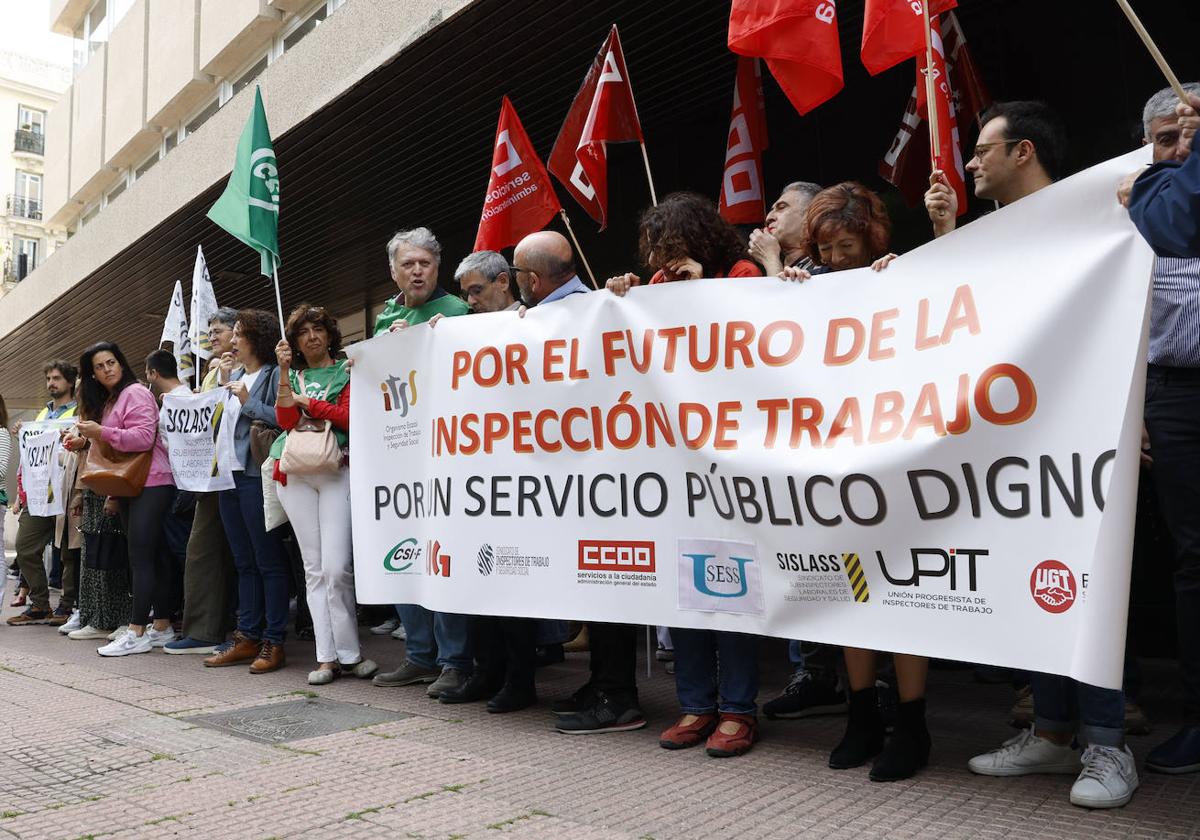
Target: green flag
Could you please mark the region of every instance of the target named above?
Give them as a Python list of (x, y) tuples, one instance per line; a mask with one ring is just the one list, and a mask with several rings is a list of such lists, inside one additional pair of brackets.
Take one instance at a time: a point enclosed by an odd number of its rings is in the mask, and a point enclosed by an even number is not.
[(225, 190), (208, 212), (208, 218), (233, 236), (259, 252), (261, 259), (261, 272), (270, 277), (279, 262), (278, 231), (279, 197), (279, 175), (260, 90), (256, 87), (255, 101), (252, 112), (239, 139), (234, 165)]

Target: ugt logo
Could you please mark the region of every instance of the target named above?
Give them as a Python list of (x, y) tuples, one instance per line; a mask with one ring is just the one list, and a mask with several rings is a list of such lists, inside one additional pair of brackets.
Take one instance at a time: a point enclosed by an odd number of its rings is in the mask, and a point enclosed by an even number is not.
[(417, 401), (417, 391), (414, 370), (411, 369), (406, 382), (391, 374), (380, 386), (383, 397), (384, 409), (387, 413), (398, 409), (402, 418), (406, 416), (411, 405), (415, 405)]
[(1077, 590), (1074, 575), (1068, 566), (1056, 560), (1047, 560), (1038, 564), (1031, 573), (1030, 588), (1032, 597), (1039, 606), (1050, 613), (1059, 614), (1068, 610), (1075, 603)]

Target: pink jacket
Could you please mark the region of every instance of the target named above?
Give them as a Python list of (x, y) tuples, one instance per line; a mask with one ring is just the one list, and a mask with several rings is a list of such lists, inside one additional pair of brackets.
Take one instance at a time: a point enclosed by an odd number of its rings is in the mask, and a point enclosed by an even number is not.
[(115, 403), (105, 412), (102, 422), (102, 440), (118, 451), (128, 453), (143, 452), (154, 446), (150, 471), (145, 487), (173, 485), (173, 478), (164, 441), (158, 434), (159, 407), (150, 390), (135, 382), (122, 390)]

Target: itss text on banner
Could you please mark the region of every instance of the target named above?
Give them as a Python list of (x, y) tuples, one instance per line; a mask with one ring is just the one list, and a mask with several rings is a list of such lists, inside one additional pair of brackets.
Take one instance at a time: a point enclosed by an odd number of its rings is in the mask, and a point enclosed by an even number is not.
[(534, 308), (523, 319), (509, 312), (444, 319), (353, 346), (351, 477), (357, 596), (365, 603), (416, 603), (441, 611), (715, 628), (1062, 673), (1099, 686), (1120, 686), (1144, 379), (1144, 325), (1152, 257), (1114, 197), (1115, 183), (1147, 157), (1140, 151), (1089, 169), (908, 253), (879, 274), (868, 269), (820, 275), (800, 285), (773, 279), (710, 279), (634, 289), (623, 299), (602, 290)]

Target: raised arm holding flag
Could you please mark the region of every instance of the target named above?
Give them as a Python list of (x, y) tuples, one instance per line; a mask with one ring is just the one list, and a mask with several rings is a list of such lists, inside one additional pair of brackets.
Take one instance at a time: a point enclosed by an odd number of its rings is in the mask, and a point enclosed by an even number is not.
[(254, 105), (239, 140), (234, 164), (226, 189), (206, 214), (214, 223), (247, 245), (259, 252), (261, 261), (261, 273), (273, 279), (278, 315), (282, 333), (284, 324), (277, 269), (279, 264), (278, 227), (280, 180), (260, 90), (256, 85)]

